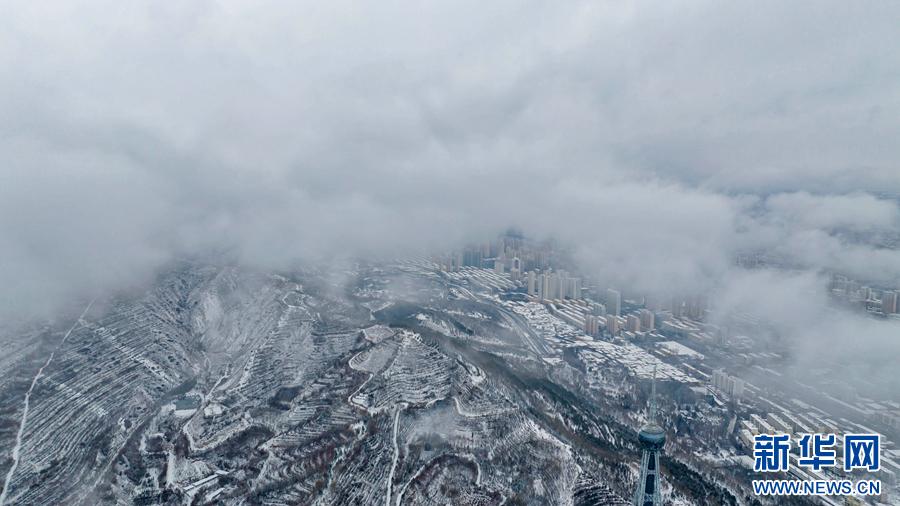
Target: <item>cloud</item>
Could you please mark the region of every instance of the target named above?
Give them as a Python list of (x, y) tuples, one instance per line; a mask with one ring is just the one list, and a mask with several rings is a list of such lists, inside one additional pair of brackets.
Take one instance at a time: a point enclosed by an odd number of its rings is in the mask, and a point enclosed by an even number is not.
[(869, 232), (881, 230), (895, 230), (900, 222), (900, 209), (895, 202), (879, 199), (869, 194), (859, 193), (840, 195), (812, 195), (807, 192), (793, 192), (773, 195), (766, 200), (765, 204), (767, 213), (774, 219), (780, 220), (788, 227), (830, 230), (847, 229), (852, 231)]
[[(897, 322), (874, 318), (839, 307), (829, 301), (829, 278), (809, 271), (785, 271), (772, 268), (732, 273), (718, 290), (712, 304), (714, 324), (727, 325), (730, 317), (739, 314), (756, 316), (766, 329), (755, 334), (761, 348), (785, 352), (788, 358), (785, 364), (772, 364), (772, 368), (807, 385), (843, 392), (852, 386), (860, 387), (863, 395), (895, 399), (900, 377), (896, 373), (896, 360), (900, 355), (900, 343), (897, 339)], [(792, 389), (792, 382), (785, 381), (784, 390)]]
[(282, 267), (298, 260), (359, 255), (371, 257), (447, 249), (515, 224), (536, 237), (553, 236), (571, 244), (584, 269), (612, 284), (647, 292), (720, 290), (744, 274), (732, 262), (742, 250), (766, 251), (810, 271), (836, 269), (875, 279), (898, 280), (897, 212), (900, 106), (897, 5), (881, 4), (861, 9), (843, 2), (629, 3), (604, 2), (376, 3), (197, 2), (189, 4), (98, 1), (47, 6), (24, 2), (4, 6), (0, 28), (0, 311), (19, 315), (52, 314), (65, 301), (139, 283), (176, 257), (226, 249), (253, 266)]

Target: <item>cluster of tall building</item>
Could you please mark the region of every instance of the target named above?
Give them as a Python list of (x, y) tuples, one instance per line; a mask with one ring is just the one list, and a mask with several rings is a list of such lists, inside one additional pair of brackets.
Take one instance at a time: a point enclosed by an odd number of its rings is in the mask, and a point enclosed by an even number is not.
[(582, 283), (580, 278), (569, 276), (566, 271), (552, 271), (544, 272), (528, 271), (526, 275), (527, 279), (527, 293), (531, 296), (536, 297), (540, 300), (558, 300), (569, 299), (578, 300), (582, 298)]
[(466, 265), (491, 268), (490, 262), (499, 259), (505, 263), (507, 269), (511, 269), (510, 260), (514, 258), (520, 259), (519, 272), (523, 273), (528, 270), (544, 269), (551, 265), (554, 259), (554, 251), (551, 245), (540, 243), (527, 239), (518, 230), (510, 229), (493, 241), (467, 247), (465, 251), (464, 259), (473, 262)]
[(681, 296), (675, 296), (667, 298), (652, 296), (645, 297), (645, 306), (652, 311), (658, 311), (663, 310), (671, 312), (672, 316), (679, 318), (688, 318), (697, 321), (701, 321), (706, 320), (709, 312), (708, 299), (705, 295), (695, 295), (687, 297)]
[(508, 271), (511, 280), (518, 282), (522, 279), (522, 262), (517, 256), (510, 259), (508, 259), (502, 256), (494, 259), (493, 271), (498, 274), (503, 274)]
[(584, 332), (589, 335), (596, 335), (600, 333), (600, 319), (598, 316), (590, 314), (586, 314), (584, 320)]
[(680, 318), (688, 318), (697, 321), (705, 320), (707, 315), (708, 305), (706, 297), (702, 296), (693, 296), (684, 299), (678, 298), (673, 299), (671, 312), (672, 311), (673, 316)]
[(900, 291), (891, 289), (877, 290), (841, 275), (832, 275), (830, 287), (832, 295), (851, 303), (861, 305), (864, 309), (875, 312), (880, 312), (885, 315), (890, 315), (900, 313)]
[[(611, 335), (615, 335), (621, 330), (619, 316), (622, 310), (621, 301), (621, 293), (614, 289), (610, 288), (606, 290), (605, 305), (599, 303), (598, 306), (605, 309), (604, 311), (607, 316), (607, 329)], [(650, 331), (654, 330), (654, 313), (647, 309), (641, 309), (636, 313), (628, 314), (624, 319), (624, 330), (636, 333), (643, 331)]]
[(438, 265), (441, 270), (446, 271), (455, 272), (465, 265), (462, 252), (456, 252), (448, 255), (444, 255), (433, 257), (432, 260)]
[(635, 313), (629, 314), (623, 318), (615, 314), (621, 311), (621, 297), (617, 291), (611, 289), (607, 291), (606, 300), (607, 304), (592, 302), (584, 312), (584, 332), (590, 335), (598, 335), (601, 329), (605, 329), (609, 334), (615, 336), (622, 330), (638, 333), (643, 331), (648, 332), (654, 330), (655, 317), (653, 312), (647, 309), (641, 309)]
[[(526, 239), (518, 230), (510, 229), (494, 240), (471, 244), (459, 251), (441, 257), (435, 260), (445, 271), (457, 271), (463, 267), (472, 267), (498, 270), (500, 269), (513, 275), (513, 269), (517, 269), (521, 278), (526, 270), (543, 270), (553, 263), (555, 256), (554, 249), (551, 244), (539, 243)], [(513, 259), (518, 259), (518, 266), (512, 266)]]
[(743, 397), (745, 386), (745, 382), (741, 379), (737, 377), (729, 375), (725, 371), (718, 369), (713, 372), (711, 380), (712, 386), (721, 392), (727, 394), (733, 399), (739, 399)]

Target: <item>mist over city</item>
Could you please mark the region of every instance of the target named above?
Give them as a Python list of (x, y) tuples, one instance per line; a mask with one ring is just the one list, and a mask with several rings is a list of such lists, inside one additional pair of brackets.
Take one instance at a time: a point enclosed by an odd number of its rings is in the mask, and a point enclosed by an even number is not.
[[(296, 2), (96, 2), (9, 2), (0, 7), (0, 478), (0, 504), (674, 504), (900, 504), (900, 134), (900, 6), (891, 3), (805, 2)], [(806, 471), (796, 447), (786, 477), (802, 481), (878, 479), (884, 488), (872, 495), (765, 496), (753, 491), (760, 434), (880, 434), (880, 469), (870, 475), (841, 465)]]

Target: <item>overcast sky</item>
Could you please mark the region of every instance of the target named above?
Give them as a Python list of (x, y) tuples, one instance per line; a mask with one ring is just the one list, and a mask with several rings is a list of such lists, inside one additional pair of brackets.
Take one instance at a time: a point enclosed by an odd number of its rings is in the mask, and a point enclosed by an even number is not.
[(752, 249), (772, 252), (804, 268), (800, 282), (776, 276), (763, 284), (768, 296), (787, 302), (809, 290), (821, 292), (819, 270), (827, 267), (896, 284), (900, 278), (900, 252), (877, 247), (900, 229), (900, 170), (900, 4), (893, 2), (800, 1), (586, 2), (216, 2), (115, 2), (4, 2), (0, 10), (0, 298), (4, 312), (50, 313), (62, 300), (105, 292), (145, 277), (174, 257), (228, 248), (249, 264), (276, 267), (291, 261), (335, 254), (389, 255), (412, 248), (444, 249), (515, 224), (536, 238), (551, 235), (574, 244), (586, 270), (638, 290), (710, 288), (736, 294), (759, 284), (731, 266), (735, 253)]

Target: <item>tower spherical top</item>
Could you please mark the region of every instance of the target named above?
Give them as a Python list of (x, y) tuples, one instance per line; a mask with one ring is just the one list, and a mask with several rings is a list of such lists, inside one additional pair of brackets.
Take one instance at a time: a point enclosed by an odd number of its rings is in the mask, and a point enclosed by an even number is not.
[(657, 423), (649, 423), (641, 428), (638, 434), (638, 438), (640, 443), (643, 448), (656, 450), (660, 449), (664, 446), (666, 439), (666, 433)]

